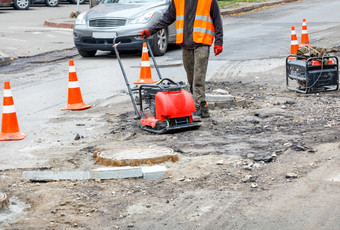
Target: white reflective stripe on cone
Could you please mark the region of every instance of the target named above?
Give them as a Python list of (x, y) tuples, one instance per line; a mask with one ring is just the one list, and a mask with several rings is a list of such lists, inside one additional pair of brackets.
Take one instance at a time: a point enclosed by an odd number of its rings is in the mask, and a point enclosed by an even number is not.
[(148, 61), (142, 61), (141, 63), (141, 67), (150, 67), (150, 62)]
[(294, 29), (292, 32), (291, 30), (291, 35), (296, 35), (296, 31)]
[(79, 88), (79, 82), (77, 81), (71, 81), (70, 83), (69, 81), (68, 88)]
[(5, 89), (4, 91), (4, 95), (2, 96), (7, 97), (12, 97), (12, 94), (10, 89)]
[(296, 40), (292, 40), (291, 43), (291, 45), (298, 45), (298, 41)]
[(306, 30), (302, 30), (302, 34), (306, 34), (308, 31)]
[(75, 67), (76, 66), (69, 66), (69, 72), (76, 72)]
[(147, 47), (143, 47), (142, 52), (148, 52), (148, 51)]
[(3, 113), (6, 114), (11, 113), (15, 113), (16, 112), (15, 107), (14, 105), (5, 106), (4, 104), (3, 109)]

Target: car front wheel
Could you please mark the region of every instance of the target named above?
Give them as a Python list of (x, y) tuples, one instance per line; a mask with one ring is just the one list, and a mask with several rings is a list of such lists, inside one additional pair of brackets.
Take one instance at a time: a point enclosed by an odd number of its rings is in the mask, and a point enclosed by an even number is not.
[(18, 10), (27, 10), (29, 8), (30, 4), (30, 0), (14, 0), (14, 8)]
[(91, 8), (95, 6), (98, 5), (99, 2), (95, 0), (91, 0), (89, 1), (90, 7)]
[[(73, 4), (77, 4), (77, 0), (69, 0), (69, 2)], [(86, 0), (79, 0), (79, 4), (84, 4)]]
[(95, 56), (95, 55), (97, 51), (98, 50), (84, 50), (78, 49), (78, 53), (83, 57), (91, 57)]
[(50, 7), (57, 7), (59, 3), (59, 0), (46, 0), (46, 5)]
[(152, 50), (155, 56), (160, 56), (164, 55), (167, 49), (168, 43), (168, 37), (167, 30), (165, 29), (161, 29), (154, 35), (153, 40)]

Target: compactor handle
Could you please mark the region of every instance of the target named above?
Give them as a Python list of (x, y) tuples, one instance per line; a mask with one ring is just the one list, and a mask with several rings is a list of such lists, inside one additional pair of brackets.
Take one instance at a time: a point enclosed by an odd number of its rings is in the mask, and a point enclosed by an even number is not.
[(165, 81), (167, 81), (174, 85), (175, 85), (180, 88), (181, 86), (178, 82), (174, 82), (174, 81), (168, 78), (164, 78), (157, 82), (158, 85), (164, 82)]
[[(148, 50), (150, 54), (156, 70), (159, 78), (161, 81), (162, 77), (157, 64), (151, 47), (148, 39), (144, 37), (144, 39), (147, 44)], [(118, 36), (113, 39), (113, 44), (114, 44), (113, 46), (117, 48), (117, 47), (119, 43), (117, 45), (116, 43), (116, 39), (119, 38), (136, 37), (141, 37), (142, 39), (142, 35), (140, 34), (132, 34), (128, 35)]]

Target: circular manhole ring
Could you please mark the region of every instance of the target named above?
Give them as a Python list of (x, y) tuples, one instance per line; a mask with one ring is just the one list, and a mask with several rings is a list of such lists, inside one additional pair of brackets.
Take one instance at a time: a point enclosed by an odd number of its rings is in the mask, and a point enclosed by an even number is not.
[(6, 206), (8, 209), (8, 198), (6, 194), (5, 193), (1, 193), (0, 191), (0, 209), (4, 206)]
[(113, 149), (105, 150), (99, 153), (97, 153), (96, 157), (97, 159), (95, 163), (98, 163), (105, 166), (136, 166), (144, 164), (152, 165), (162, 163), (166, 161), (170, 161), (174, 162), (178, 161), (178, 157), (171, 148), (158, 146), (144, 146), (140, 147), (128, 147)]

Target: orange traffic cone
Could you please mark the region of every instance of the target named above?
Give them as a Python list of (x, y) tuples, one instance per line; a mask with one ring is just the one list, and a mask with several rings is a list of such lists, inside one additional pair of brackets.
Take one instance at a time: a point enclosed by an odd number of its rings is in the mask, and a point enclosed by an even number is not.
[(11, 91), (9, 81), (5, 81), (7, 82), (4, 82), (4, 89), (3, 106), (2, 123), (0, 137), (0, 141), (20, 140), (25, 139), (26, 135), (20, 132), (18, 124), (14, 102)]
[(156, 82), (158, 81), (153, 80), (151, 74), (151, 69), (149, 59), (148, 51), (146, 42), (144, 42), (143, 44), (142, 57), (141, 62), (140, 79), (133, 83), (135, 84), (152, 84)]
[(307, 28), (306, 19), (303, 19), (302, 28), (301, 40), (300, 47), (307, 46), (311, 46), (309, 42), (309, 38)]
[(298, 48), (299, 50), (299, 46), (296, 33), (295, 28), (293, 25), (291, 28), (291, 55), (296, 55), (297, 53)]
[(66, 107), (60, 110), (83, 110), (91, 107), (91, 105), (86, 105), (83, 101), (78, 81), (77, 76), (75, 69), (74, 62), (73, 60), (69, 60), (69, 75), (68, 94), (68, 103)]

